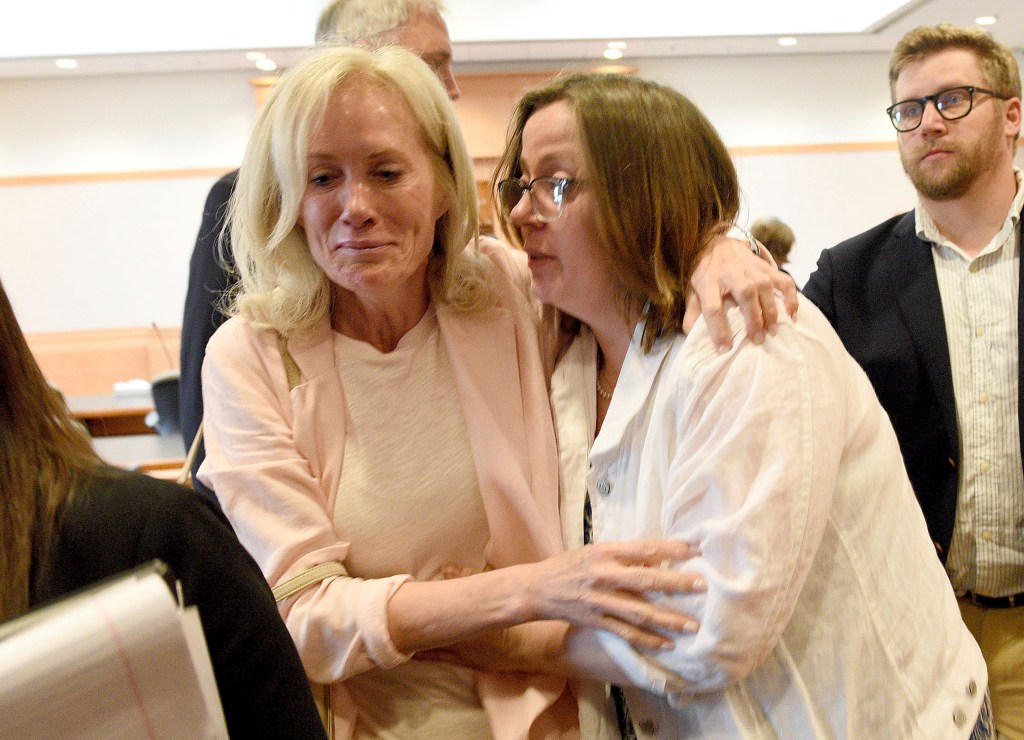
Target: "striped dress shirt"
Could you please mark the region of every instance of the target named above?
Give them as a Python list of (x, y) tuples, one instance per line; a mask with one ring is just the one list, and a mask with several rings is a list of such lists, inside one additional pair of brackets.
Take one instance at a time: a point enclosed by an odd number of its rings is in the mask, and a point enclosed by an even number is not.
[(1019, 217), (1024, 201), (1020, 170), (1016, 171), (1018, 191), (1002, 228), (974, 259), (940, 234), (933, 220), (919, 203), (915, 212), (918, 237), (931, 243), (950, 354), (961, 454), (960, 478), (954, 530), (946, 567), (955, 591), (961, 595), (967, 590), (987, 596), (1003, 596), (1024, 592), (1024, 487), (1018, 419), (1018, 359)]

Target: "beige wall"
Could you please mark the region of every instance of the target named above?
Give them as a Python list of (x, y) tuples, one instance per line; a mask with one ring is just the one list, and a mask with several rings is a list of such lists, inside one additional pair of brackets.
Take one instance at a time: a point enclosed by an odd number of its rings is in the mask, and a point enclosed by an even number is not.
[[(237, 166), (257, 107), (248, 74), (219, 72), (66, 79), (0, 80), (0, 276), (28, 333), (179, 325), (184, 300), (188, 263), (208, 188), (221, 173)], [(636, 60), (639, 73), (677, 87), (703, 108), (736, 155), (750, 219), (773, 214), (792, 224), (797, 235), (793, 271), (799, 283), (809, 274), (819, 251), (913, 204), (913, 192), (901, 172), (884, 108), (888, 104), (884, 54)], [(459, 103), (470, 144), (485, 170), (498, 148), (515, 94), (506, 89), (495, 92), (483, 77), (471, 77), (462, 69), (464, 100)]]

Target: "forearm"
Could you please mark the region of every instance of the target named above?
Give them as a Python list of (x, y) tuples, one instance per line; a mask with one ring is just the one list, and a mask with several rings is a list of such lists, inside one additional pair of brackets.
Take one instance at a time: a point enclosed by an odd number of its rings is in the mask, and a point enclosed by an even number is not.
[(554, 556), (544, 561), (522, 564), (460, 578), (428, 583), (406, 582), (391, 597), (387, 606), (388, 630), (397, 649), (409, 653), (445, 646), (483, 633), (541, 620), (560, 620), (580, 627), (603, 628), (640, 647), (664, 647), (666, 632), (697, 629), (691, 617), (647, 600), (647, 592), (680, 593), (703, 589), (703, 583), (693, 576), (662, 567), (662, 562), (684, 560), (693, 554), (688, 545), (678, 541), (638, 541), (592, 546)]
[(406, 582), (392, 596), (387, 605), (388, 629), (393, 643), (399, 651), (410, 653), (445, 646), (489, 630), (507, 627), (528, 621), (532, 618), (527, 608), (520, 568), (512, 567), (444, 581)]

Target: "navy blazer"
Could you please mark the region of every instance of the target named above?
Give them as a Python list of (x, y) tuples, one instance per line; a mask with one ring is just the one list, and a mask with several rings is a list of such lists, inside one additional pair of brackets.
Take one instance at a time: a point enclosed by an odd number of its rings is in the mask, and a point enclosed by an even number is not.
[[(803, 291), (828, 318), (850, 353), (865, 370), (894, 427), (908, 473), (940, 558), (945, 561), (952, 536), (957, 500), (961, 454), (950, 359), (939, 290), (930, 244), (916, 237), (914, 211), (893, 218), (822, 253)], [(1018, 340), (1018, 425), (1022, 422), (1024, 382), (1020, 376), (1024, 365)], [(1024, 331), (1024, 302), (1018, 300), (1018, 338)], [(1024, 427), (1020, 434), (1024, 448)]]
[[(234, 279), (228, 234), (224, 235), (224, 260), (221, 256), (220, 242), (229, 201), (236, 185), (238, 171), (234, 170), (222, 177), (212, 188), (207, 198), (199, 231), (190, 262), (188, 287), (182, 322), (180, 358), (179, 404), (181, 429), (186, 448), (190, 447), (202, 421), (204, 410), (202, 394), (201, 371), (208, 341), (216, 330), (227, 319), (219, 308), (224, 293), (232, 286)], [(192, 468), (194, 487), (216, 501), (214, 494), (195, 477), (205, 455), (205, 448), (201, 445)]]

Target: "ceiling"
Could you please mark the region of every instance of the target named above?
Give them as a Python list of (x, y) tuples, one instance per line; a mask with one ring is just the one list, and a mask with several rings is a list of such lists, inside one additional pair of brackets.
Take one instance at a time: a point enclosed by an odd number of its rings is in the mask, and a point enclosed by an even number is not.
[[(627, 0), (445, 0), (458, 70), (505, 68), (526, 63), (600, 62), (609, 41), (625, 41), (622, 62), (644, 57), (888, 52), (902, 35), (915, 26), (948, 22), (972, 26), (979, 15), (998, 18), (990, 32), (1019, 52), (1024, 48), (1024, 2), (1018, 0), (859, 0), (853, 3), (835, 0)], [(216, 70), (255, 70), (245, 52), (260, 51), (285, 68), (309, 45), (323, 0), (290, 0), (284, 15), (279, 0), (182, 0), (160, 6), (174, 10), (162, 19), (151, 4), (137, 0), (53, 0), (47, 3), (21, 2), (0, 12), (0, 79), (68, 75), (101, 75)], [(55, 67), (56, 57), (74, 57), (80, 66), (66, 72)], [(781, 35), (796, 38), (795, 46), (779, 46)]]

